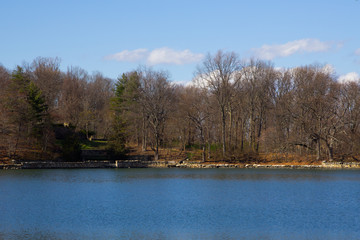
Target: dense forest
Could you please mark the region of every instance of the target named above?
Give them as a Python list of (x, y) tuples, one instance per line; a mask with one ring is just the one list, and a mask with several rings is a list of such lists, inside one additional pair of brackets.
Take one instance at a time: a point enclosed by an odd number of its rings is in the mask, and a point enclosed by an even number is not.
[(56, 58), (40, 58), (11, 70), (0, 67), (0, 143), (1, 157), (11, 159), (47, 159), (78, 160), (81, 140), (104, 139), (107, 143), (106, 149), (115, 156), (126, 153), (129, 146), (136, 146), (140, 151), (152, 151), (155, 160), (162, 159), (161, 149), (177, 149), (182, 152), (193, 151), (199, 153), (199, 159), (203, 161), (226, 160), (238, 161), (245, 157), (270, 156), (298, 159), (307, 158), (317, 160), (358, 160), (360, 147), (360, 82), (339, 83), (335, 74), (328, 71), (322, 66), (309, 65), (288, 69), (277, 69), (271, 63), (260, 60), (241, 60), (236, 53), (219, 51), (215, 55), (208, 54), (201, 64), (195, 69), (193, 81), (186, 86), (172, 83), (168, 72), (155, 70), (147, 67), (140, 67), (130, 72), (120, 73), (118, 80), (109, 79), (100, 73), (89, 74), (79, 67), (69, 67), (66, 72), (60, 70), (60, 60)]

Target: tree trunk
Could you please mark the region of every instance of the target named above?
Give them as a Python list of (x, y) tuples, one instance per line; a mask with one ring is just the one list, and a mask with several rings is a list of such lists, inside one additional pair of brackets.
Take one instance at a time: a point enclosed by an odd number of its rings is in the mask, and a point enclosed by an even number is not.
[(200, 129), (201, 142), (202, 152), (202, 161), (205, 162), (206, 160), (206, 153), (205, 155), (206, 149), (206, 145), (203, 133), (203, 129), (201, 126)]
[(146, 123), (145, 116), (143, 116), (142, 132), (142, 151), (145, 152), (147, 147), (147, 139), (146, 134), (147, 136), (146, 127)]
[(191, 130), (191, 123), (192, 122), (188, 121), (188, 134), (187, 145), (190, 146), (192, 145), (191, 136), (192, 135)]
[(333, 147), (332, 146), (328, 146), (329, 156), (329, 161), (333, 161)]
[(222, 147), (223, 157), (225, 156), (226, 152), (226, 116), (225, 109), (222, 109)]
[(329, 161), (333, 161), (333, 148), (332, 144), (333, 146), (332, 142), (327, 142), (326, 145), (328, 149), (329, 159)]
[(157, 134), (155, 137), (156, 138), (155, 142), (156, 140), (155, 152), (154, 156), (154, 160), (157, 161), (159, 160), (159, 138)]
[(211, 143), (209, 139), (208, 142), (208, 154), (207, 159), (210, 160), (211, 158)]
[(141, 140), (142, 136), (139, 132), (139, 128), (141, 128), (137, 126), (136, 129), (136, 135), (137, 147), (141, 147), (140, 146), (142, 147), (142, 142), (141, 144), (142, 141)]
[(228, 146), (231, 151), (232, 147), (232, 110), (230, 110), (229, 113), (229, 133)]
[(250, 142), (251, 150), (254, 151), (255, 151), (255, 125), (254, 114), (254, 110), (252, 107), (250, 118), (250, 126), (249, 130), (250, 132), (249, 137), (250, 135)]
[(235, 140), (234, 145), (234, 149), (237, 148), (238, 144), (238, 120), (236, 120), (235, 125), (235, 138), (234, 142)]
[(158, 161), (159, 159), (159, 155), (158, 150), (156, 150), (154, 156), (154, 161)]
[(241, 140), (240, 145), (240, 149), (242, 153), (244, 150), (244, 120), (241, 120), (241, 124), (240, 135), (241, 139), (240, 142)]
[(318, 124), (319, 134), (317, 134), (317, 160), (320, 160), (321, 150), (321, 144), (320, 139), (322, 126), (321, 121), (321, 117), (318, 117)]
[(262, 129), (262, 114), (260, 114), (259, 121), (258, 131), (257, 135), (256, 146), (256, 153), (260, 152), (259, 151), (260, 138)]
[(12, 153), (10, 154), (10, 158), (14, 158), (16, 155), (17, 150), (20, 138), (21, 128), (22, 125), (20, 121), (18, 128), (18, 130), (16, 136), (16, 140), (14, 145), (14, 149)]
[(206, 160), (206, 145), (204, 144), (202, 144), (202, 161), (205, 162)]
[(321, 148), (320, 143), (320, 139), (317, 139), (317, 160), (320, 160), (320, 154)]
[(207, 159), (210, 160), (211, 156), (211, 141), (210, 143), (211, 139), (210, 129), (211, 128), (207, 127), (207, 143), (208, 147), (207, 148), (208, 152)]

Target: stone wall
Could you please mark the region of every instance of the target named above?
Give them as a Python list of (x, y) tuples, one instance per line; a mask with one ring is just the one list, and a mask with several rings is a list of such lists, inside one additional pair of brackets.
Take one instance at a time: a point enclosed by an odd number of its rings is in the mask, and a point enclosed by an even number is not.
[(107, 151), (103, 150), (81, 150), (81, 157), (83, 161), (90, 160), (105, 160), (109, 159), (109, 157)]
[(114, 168), (116, 164), (109, 162), (111, 161), (86, 161), (84, 162), (24, 162), (22, 163), (20, 168), (25, 169), (51, 169), (70, 168)]
[(244, 165), (234, 164), (224, 164), (208, 163), (190, 162), (186, 162), (182, 163), (179, 163), (175, 165), (175, 167), (182, 168), (242, 168), (243, 166)]
[(312, 169), (323, 168), (322, 165), (285, 165), (287, 164), (281, 165), (270, 165), (252, 164), (247, 164), (246, 163), (245, 168), (254, 168), (271, 169)]
[(176, 161), (153, 161), (141, 159), (133, 159), (131, 160), (128, 159), (124, 160), (118, 160), (114, 162), (108, 161), (94, 161), (72, 162), (28, 162), (14, 163), (10, 165), (0, 165), (0, 169), (50, 169), (73, 168), (170, 168), (174, 167), (179, 168), (247, 168), (280, 169), (343, 169), (352, 168), (360, 169), (360, 163), (354, 162), (347, 163), (335, 162), (324, 162), (320, 165), (275, 165), (247, 164), (215, 163), (205, 163), (185, 161), (178, 162)]
[(0, 169), (21, 169), (21, 166), (23, 165), (19, 164), (0, 164)]
[(360, 168), (360, 163), (356, 162), (322, 162), (322, 166), (324, 167), (331, 168)]
[(148, 161), (140, 160), (119, 160), (115, 161), (115, 167), (120, 168), (165, 168), (169, 167), (169, 166), (168, 162), (163, 161), (163, 162)]

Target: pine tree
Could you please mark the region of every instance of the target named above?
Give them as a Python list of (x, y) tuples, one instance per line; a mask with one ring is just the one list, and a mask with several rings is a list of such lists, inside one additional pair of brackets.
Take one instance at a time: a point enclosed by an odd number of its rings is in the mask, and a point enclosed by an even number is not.
[[(44, 152), (46, 150), (48, 143), (48, 135), (46, 132), (50, 123), (48, 112), (47, 113), (48, 108), (45, 102), (45, 99), (41, 91), (31, 80), (30, 76), (19, 66), (12, 72), (10, 82), (7, 93), (5, 106), (12, 122), (11, 127), (11, 135), (12, 139), (9, 143), (11, 151), (9, 155), (14, 158), (20, 143), (26, 143), (28, 146), (37, 148), (39, 144)], [(32, 141), (33, 139), (37, 141)]]

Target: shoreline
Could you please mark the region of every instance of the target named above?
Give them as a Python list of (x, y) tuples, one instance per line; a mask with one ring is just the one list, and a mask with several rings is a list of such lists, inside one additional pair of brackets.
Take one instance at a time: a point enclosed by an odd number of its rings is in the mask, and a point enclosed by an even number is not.
[(72, 162), (52, 162), (48, 161), (38, 162), (25, 162), (9, 164), (4, 164), (0, 165), (0, 169), (79, 169), (102, 168), (189, 168), (198, 169), (231, 168), (254, 169), (360, 169), (360, 162), (323, 162), (319, 165), (311, 165), (301, 164), (297, 165), (291, 164), (254, 164), (232, 163), (219, 163), (187, 162), (165, 161), (160, 161), (128, 160), (105, 161), (94, 161)]

